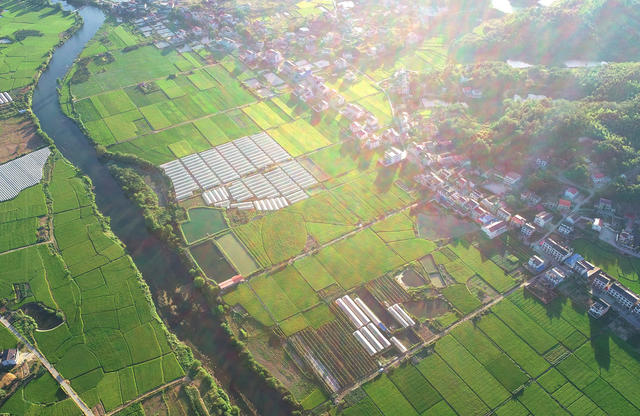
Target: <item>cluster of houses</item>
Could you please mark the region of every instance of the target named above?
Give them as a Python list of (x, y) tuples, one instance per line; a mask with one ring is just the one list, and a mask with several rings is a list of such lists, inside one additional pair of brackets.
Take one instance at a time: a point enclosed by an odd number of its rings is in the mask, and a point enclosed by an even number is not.
[(585, 279), (591, 286), (593, 293), (601, 299), (593, 304), (588, 313), (597, 318), (605, 314), (613, 304), (622, 312), (625, 318), (632, 317), (638, 321), (632, 322), (635, 326), (640, 324), (640, 296), (630, 290), (598, 267), (586, 260), (579, 254), (574, 252), (572, 248), (549, 237), (540, 242), (540, 250), (553, 259), (559, 265), (544, 271), (549, 262), (537, 255), (532, 256), (527, 263), (529, 270), (535, 274), (540, 273), (545, 282), (550, 288), (554, 288), (566, 279), (570, 272)]
[[(473, 181), (467, 179), (469, 161), (451, 152), (439, 150), (437, 145), (431, 142), (417, 144), (413, 143), (409, 145), (408, 156), (409, 160), (421, 166), (432, 168), (415, 176), (414, 180), (421, 186), (429, 189), (435, 193), (436, 202), (455, 211), (458, 215), (469, 218), (479, 225), (488, 238), (492, 239), (501, 235), (511, 229), (519, 229), (524, 240), (530, 238), (538, 228), (543, 229), (549, 224), (553, 222), (553, 214), (546, 211), (540, 211), (531, 223), (522, 216), (511, 212), (504, 201), (497, 194), (486, 196)], [(518, 185), (521, 179), (519, 174), (512, 172), (508, 172), (500, 177), (505, 185), (512, 188)], [(531, 196), (524, 195), (523, 200)]]

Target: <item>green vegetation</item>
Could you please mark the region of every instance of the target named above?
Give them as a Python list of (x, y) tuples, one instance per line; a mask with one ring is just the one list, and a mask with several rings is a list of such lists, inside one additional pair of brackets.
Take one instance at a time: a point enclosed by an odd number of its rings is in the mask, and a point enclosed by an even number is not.
[[(64, 322), (52, 330), (34, 333), (34, 340), (38, 348), (71, 384), (90, 407), (101, 402), (106, 410), (111, 410), (130, 399), (184, 374), (170, 345), (168, 332), (155, 313), (149, 292), (134, 264), (96, 211), (88, 185), (72, 166), (56, 155), (50, 182), (45, 185), (52, 200), (53, 231), (60, 254), (49, 244), (29, 247), (0, 255), (0, 261), (3, 265), (0, 277), (2, 298), (16, 300), (18, 284), (29, 283), (30, 294), (21, 293), (24, 299), (17, 299), (18, 303), (26, 301), (38, 302), (62, 314)], [(33, 391), (43, 390), (41, 398), (54, 397), (58, 384), (39, 381), (31, 387), (29, 383), (23, 393), (17, 392), (1, 409), (11, 411), (34, 409)], [(9, 216), (18, 203), (33, 208), (23, 210), (42, 213), (43, 194), (42, 187), (38, 185), (12, 201), (0, 204), (0, 211)], [(78, 409), (69, 409), (66, 399), (54, 405), (72, 413)], [(121, 377), (126, 372), (130, 372), (135, 378)]]
[(464, 314), (469, 313), (481, 306), (480, 301), (473, 295), (469, 291), (465, 284), (454, 284), (440, 290), (441, 292), (454, 307)]
[(409, 416), (418, 414), (407, 400), (387, 376), (384, 373), (382, 376), (364, 386), (364, 389), (384, 415), (388, 415)]
[(0, 8), (2, 15), (2, 25), (0, 25), (0, 39), (6, 39), (9, 43), (3, 43), (0, 48), (0, 92), (9, 91), (29, 85), (33, 83), (35, 74), (48, 59), (49, 53), (59, 42), (64, 33), (69, 33), (76, 22), (75, 15), (64, 12), (50, 4), (25, 0), (16, 2), (12, 1), (0, 1)]
[(484, 259), (480, 251), (471, 245), (465, 245), (462, 241), (450, 246), (451, 250), (469, 267), (473, 270), (484, 280), (499, 292), (503, 292), (515, 285), (514, 280), (505, 274), (505, 272), (494, 263), (488, 259)]
[(40, 218), (47, 214), (47, 208), (45, 202), (43, 190), (41, 185), (36, 185), (22, 191), (18, 196), (13, 199), (0, 204), (0, 252), (25, 246), (32, 244), (41, 239), (38, 232), (41, 225)]
[(297, 120), (280, 126), (269, 131), (269, 134), (289, 153), (294, 157), (296, 157), (308, 152), (330, 145), (332, 143), (316, 130), (312, 129), (308, 122), (302, 119)]
[(200, 207), (188, 210), (188, 214), (189, 220), (181, 224), (182, 230), (186, 239), (190, 243), (199, 240), (207, 236), (213, 235), (227, 228), (226, 220), (225, 220), (223, 212), (220, 210)]
[(585, 239), (576, 239), (571, 243), (576, 252), (581, 254), (586, 259), (602, 269), (608, 274), (620, 281), (627, 287), (636, 292), (640, 291), (640, 260), (635, 258), (621, 255), (612, 249), (607, 245), (599, 242), (595, 243)]

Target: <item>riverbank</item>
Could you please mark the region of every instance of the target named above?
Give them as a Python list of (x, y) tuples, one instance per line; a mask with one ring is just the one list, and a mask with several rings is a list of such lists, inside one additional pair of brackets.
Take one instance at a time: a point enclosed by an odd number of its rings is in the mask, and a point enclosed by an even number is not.
[(151, 289), (161, 316), (175, 334), (211, 359), (216, 375), (230, 392), (241, 391), (235, 398), (245, 397), (260, 415), (279, 415), (291, 413), (296, 407), (283, 400), (283, 392), (278, 391), (250, 366), (244, 351), (223, 327), (222, 321), (212, 314), (202, 293), (193, 290), (192, 280), (176, 252), (147, 230), (145, 221), (136, 205), (127, 198), (104, 164), (99, 159), (95, 148), (74, 122), (63, 113), (58, 102), (57, 79), (63, 79), (73, 63), (89, 40), (94, 36), (106, 16), (95, 7), (86, 7), (80, 10), (86, 24), (70, 39), (55, 52), (46, 71), (42, 75), (33, 95), (33, 112), (39, 120), (42, 131), (48, 135), (63, 154), (92, 179), (98, 207), (110, 220), (112, 230), (124, 243)]

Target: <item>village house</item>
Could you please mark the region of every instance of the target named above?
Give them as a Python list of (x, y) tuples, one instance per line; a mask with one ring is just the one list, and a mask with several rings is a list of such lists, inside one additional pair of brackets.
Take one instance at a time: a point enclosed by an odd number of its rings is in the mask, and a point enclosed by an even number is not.
[(603, 222), (601, 218), (595, 218), (592, 224), (592, 230), (598, 232), (602, 231), (603, 223)]
[(527, 223), (526, 219), (520, 215), (515, 215), (511, 217), (511, 222), (512, 226), (517, 227), (515, 228), (520, 228)]
[(378, 120), (374, 115), (370, 114), (368, 114), (365, 119), (365, 128), (368, 132), (372, 132), (378, 130), (380, 126), (379, 125)]
[(546, 263), (544, 259), (536, 255), (533, 255), (528, 261), (528, 265), (534, 273), (539, 273), (543, 271), (546, 265)]
[(597, 319), (603, 316), (610, 309), (610, 305), (602, 300), (598, 299), (594, 301), (594, 302), (590, 307), (588, 311), (589, 315)]
[(468, 86), (462, 88), (463, 95), (467, 97), (468, 98), (477, 99), (481, 99), (483, 96), (483, 92), (481, 89), (473, 88)]
[(501, 208), (498, 209), (496, 213), (496, 216), (501, 219), (508, 222), (511, 218), (511, 215), (506, 209), (501, 207)]
[(568, 258), (572, 253), (572, 249), (568, 247), (562, 245), (549, 237), (542, 241), (540, 245), (543, 252), (544, 252), (559, 262), (562, 262)]
[(626, 230), (623, 230), (617, 234), (616, 239), (617, 244), (622, 247), (632, 249), (634, 245), (634, 235)]
[(363, 147), (367, 148), (368, 149), (375, 149), (381, 146), (382, 142), (382, 141), (378, 135), (373, 134), (364, 142)]
[(639, 300), (640, 300), (636, 294), (630, 291), (619, 283), (615, 281), (610, 287), (607, 292), (610, 295), (622, 306), (626, 308), (630, 309), (637, 304)]
[(278, 67), (283, 60), (284, 60), (282, 54), (278, 51), (274, 49), (270, 49), (265, 52), (264, 57), (265, 62), (269, 65), (273, 67)]
[(574, 231), (574, 226), (566, 222), (562, 222), (558, 228), (558, 232), (563, 235), (566, 236), (570, 234)]
[(486, 234), (489, 239), (492, 239), (502, 234), (508, 230), (507, 222), (503, 220), (499, 220), (491, 223), (482, 227), (482, 231)]
[(571, 201), (572, 201), (579, 195), (579, 191), (574, 187), (570, 187), (566, 189), (564, 193), (564, 197)]
[(507, 185), (511, 186), (511, 187), (515, 186), (520, 183), (522, 176), (519, 174), (515, 172), (508, 172), (504, 177), (503, 182)]
[(528, 222), (521, 227), (521, 233), (525, 238), (529, 238), (530, 237), (535, 233), (536, 229), (534, 225)]
[(557, 206), (557, 209), (562, 212), (566, 212), (570, 210), (571, 208), (571, 202), (568, 200), (563, 199), (559, 199)]
[(612, 204), (612, 201), (608, 199), (604, 198), (600, 198), (598, 202), (595, 207), (598, 210), (604, 213), (611, 214), (613, 214), (615, 211)]
[(543, 228), (553, 220), (553, 215), (550, 213), (546, 211), (542, 211), (537, 214), (536, 215), (534, 219), (534, 224), (539, 226), (539, 227)]
[(348, 63), (346, 59), (342, 57), (340, 57), (335, 61), (333, 66), (335, 71), (343, 71), (347, 69), (348, 65)]
[(350, 103), (344, 107), (340, 110), (340, 114), (346, 118), (351, 121), (359, 120), (365, 115), (365, 111), (358, 105)]
[(403, 161), (407, 156), (407, 150), (401, 150), (395, 147), (391, 147), (389, 150), (385, 151), (383, 159), (381, 160), (381, 164), (386, 167), (396, 164)]
[(0, 364), (4, 367), (12, 367), (16, 365), (19, 358), (19, 351), (15, 348), (11, 348), (2, 351), (1, 359)]
[(520, 194), (520, 196), (521, 200), (529, 205), (535, 205), (539, 204), (542, 199), (541, 197), (534, 193), (529, 191), (525, 191)]
[(566, 274), (560, 267), (555, 267), (545, 272), (544, 277), (547, 282), (554, 288), (562, 282), (566, 278)]
[(591, 178), (595, 186), (600, 186), (605, 184), (609, 182), (610, 178), (600, 172), (594, 172), (591, 176)]
[(595, 274), (592, 281), (592, 287), (596, 289), (604, 291), (608, 287), (611, 282), (611, 278), (608, 277), (604, 272), (600, 272), (600, 273)]
[(320, 100), (319, 102), (312, 106), (313, 111), (316, 113), (320, 113), (325, 111), (329, 108), (329, 104), (324, 100)]
[(406, 96), (410, 94), (409, 81), (409, 74), (406, 70), (402, 69), (395, 72), (393, 76), (393, 85), (395, 90), (397, 94), (402, 96)]

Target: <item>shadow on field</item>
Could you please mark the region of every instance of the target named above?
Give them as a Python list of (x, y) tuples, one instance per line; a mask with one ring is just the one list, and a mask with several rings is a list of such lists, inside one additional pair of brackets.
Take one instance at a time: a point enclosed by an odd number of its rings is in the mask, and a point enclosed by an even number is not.
[(607, 370), (609, 369), (611, 361), (611, 356), (609, 344), (611, 337), (609, 331), (603, 331), (600, 333), (598, 326), (591, 325), (590, 329), (591, 331), (590, 335), (591, 337), (590, 343), (594, 354), (594, 358), (598, 364), (600, 368)]

